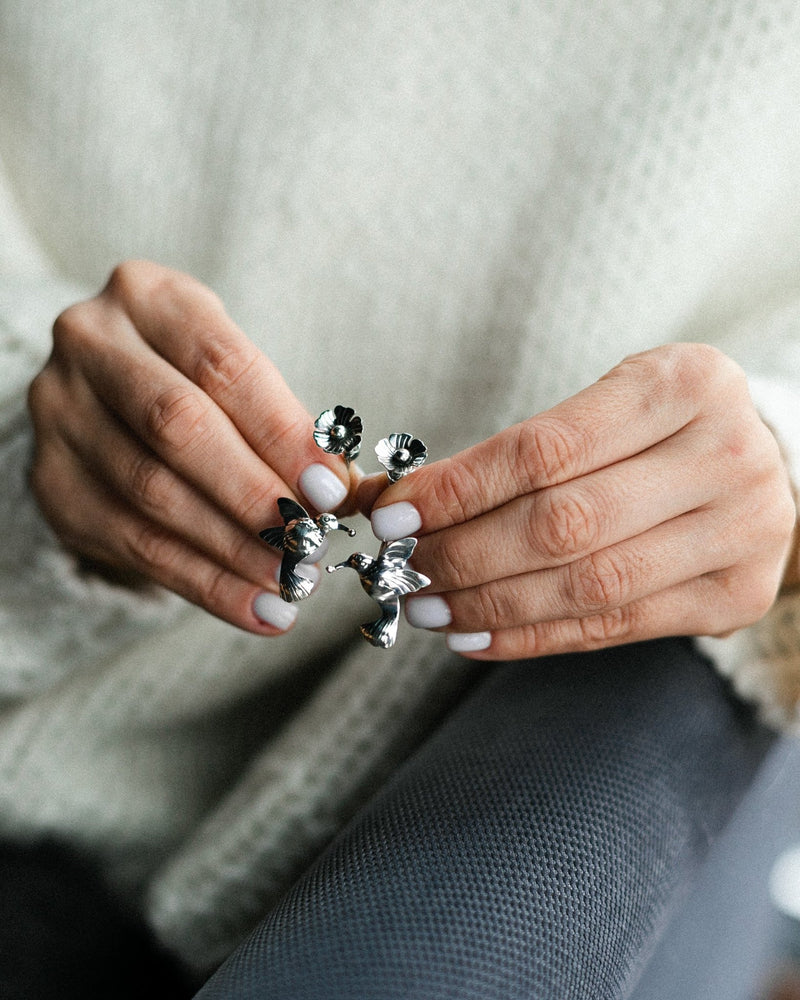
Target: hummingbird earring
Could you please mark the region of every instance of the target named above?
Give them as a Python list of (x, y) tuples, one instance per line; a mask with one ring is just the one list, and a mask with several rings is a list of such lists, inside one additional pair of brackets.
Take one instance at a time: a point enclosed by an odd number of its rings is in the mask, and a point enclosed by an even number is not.
[(364, 553), (353, 553), (345, 562), (327, 566), (327, 572), (332, 573), (344, 568), (352, 568), (357, 572), (363, 591), (379, 604), (380, 614), (377, 620), (360, 625), (361, 634), (373, 645), (382, 648), (389, 648), (396, 642), (400, 610), (400, 597), (417, 591), (429, 585), (431, 581), (425, 576), (405, 566), (417, 543), (416, 539), (408, 537), (382, 544), (376, 559)]
[(298, 502), (282, 496), (277, 502), (284, 525), (265, 529), (258, 534), (260, 538), (283, 552), (279, 581), (280, 595), (284, 601), (291, 603), (299, 601), (309, 596), (314, 584), (297, 570), (298, 564), (319, 549), (329, 532), (336, 530), (346, 531), (352, 537), (356, 535), (355, 530), (339, 523), (335, 515), (324, 512), (314, 519)]

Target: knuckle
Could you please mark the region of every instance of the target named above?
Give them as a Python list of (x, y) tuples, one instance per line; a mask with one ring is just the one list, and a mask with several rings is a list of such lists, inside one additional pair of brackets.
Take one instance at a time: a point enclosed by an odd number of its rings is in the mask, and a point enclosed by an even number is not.
[(631, 605), (617, 608), (598, 614), (579, 619), (579, 623), (581, 638), (585, 648), (600, 648), (608, 645), (624, 643), (632, 637), (635, 625), (635, 616)]
[(245, 491), (237, 498), (237, 502), (232, 510), (232, 515), (238, 523), (254, 527), (259, 524), (263, 524), (264, 518), (264, 512), (275, 508), (276, 494), (260, 484)]
[(252, 538), (247, 533), (241, 532), (228, 540), (220, 542), (221, 553), (220, 557), (224, 564), (232, 568), (235, 568), (246, 564), (246, 557), (248, 550), (252, 548), (253, 544)]
[(755, 574), (745, 581), (743, 579), (737, 589), (737, 593), (734, 603), (734, 608), (740, 627), (744, 627), (754, 624), (760, 620), (768, 613), (774, 602), (777, 592), (777, 582), (771, 579), (765, 574), (761, 575)]
[(187, 273), (146, 260), (131, 259), (119, 263), (112, 269), (104, 289), (104, 293), (129, 306), (135, 305), (144, 299), (176, 307), (176, 314), (172, 319), (177, 322), (191, 313), (183, 307), (190, 302), (213, 310), (222, 305), (217, 295), (207, 286)]
[(459, 558), (456, 549), (448, 544), (443, 543), (432, 546), (433, 551), (428, 551), (426, 555), (429, 563), (436, 567), (436, 583), (443, 589), (455, 591), (467, 589), (468, 583), (468, 573), (463, 560)]
[(530, 492), (545, 482), (553, 484), (570, 478), (570, 471), (580, 461), (584, 448), (577, 434), (559, 419), (550, 415), (541, 415), (533, 419), (519, 424), (513, 448), (510, 455), (512, 477), (517, 481), (522, 492)]
[(567, 569), (567, 582), (568, 595), (577, 610), (583, 614), (598, 613), (620, 607), (627, 602), (630, 591), (630, 576), (628, 568), (624, 565), (619, 557), (601, 550), (570, 564)]
[(542, 495), (543, 510), (538, 510), (535, 503), (529, 526), (531, 534), (531, 544), (534, 549), (541, 549), (550, 560), (561, 562), (595, 548), (599, 533), (599, 526), (595, 515), (589, 505), (574, 495), (560, 492), (548, 491)]
[(56, 395), (56, 389), (51, 371), (46, 367), (36, 375), (28, 386), (27, 395), (27, 406), (30, 413), (35, 417), (44, 417), (53, 411)]
[(168, 480), (169, 476), (166, 467), (153, 457), (148, 455), (141, 455), (134, 461), (130, 474), (130, 490), (133, 497), (144, 508), (154, 511), (163, 510), (168, 504), (169, 495)]
[(159, 270), (159, 266), (145, 260), (126, 260), (117, 264), (110, 273), (103, 290), (105, 294), (123, 303), (131, 303), (147, 292), (153, 283)]
[(151, 524), (142, 526), (124, 539), (124, 547), (135, 565), (143, 569), (149, 575), (162, 581), (171, 577), (178, 559), (178, 547), (174, 538), (166, 532)]
[(676, 392), (683, 397), (695, 401), (708, 394), (710, 384), (733, 380), (744, 381), (744, 376), (739, 367), (719, 349), (709, 344), (675, 342), (627, 357), (609, 373), (609, 377), (633, 378), (644, 391), (644, 399), (660, 399), (664, 391)]
[(265, 422), (261, 435), (253, 436), (253, 446), (258, 455), (267, 460), (277, 454), (299, 454), (305, 450), (307, 442), (307, 430), (305, 425), (298, 422), (279, 422), (273, 420)]
[(242, 383), (253, 370), (257, 361), (257, 355), (254, 349), (233, 344), (225, 340), (206, 336), (196, 361), (192, 377), (195, 383), (212, 397)]
[(436, 468), (437, 474), (431, 478), (432, 504), (443, 512), (447, 523), (460, 524), (469, 520), (477, 511), (476, 504), (483, 493), (477, 474), (467, 464), (456, 459), (441, 462)]
[(144, 420), (145, 430), (150, 440), (163, 444), (175, 451), (186, 451), (204, 439), (208, 433), (208, 411), (199, 392), (179, 386), (173, 386), (158, 393), (147, 407)]
[(513, 602), (510, 595), (502, 584), (495, 584), (479, 588), (476, 595), (478, 604), (478, 612), (482, 627), (491, 630), (497, 630), (509, 628), (514, 620), (514, 611)]
[(747, 571), (737, 570), (730, 570), (712, 575), (719, 596), (717, 600), (710, 602), (709, 620), (704, 634), (720, 635), (728, 634), (756, 623), (766, 615), (774, 603), (778, 588), (778, 581), (774, 580), (766, 573), (754, 572), (751, 566)]
[(71, 356), (76, 349), (89, 342), (92, 338), (93, 325), (92, 316), (92, 306), (88, 303), (77, 303), (62, 311), (56, 318), (52, 326), (53, 355), (59, 358), (65, 358)]
[(210, 610), (218, 611), (225, 606), (230, 582), (229, 574), (222, 567), (210, 567), (206, 573), (198, 580), (193, 581), (190, 585), (190, 601)]

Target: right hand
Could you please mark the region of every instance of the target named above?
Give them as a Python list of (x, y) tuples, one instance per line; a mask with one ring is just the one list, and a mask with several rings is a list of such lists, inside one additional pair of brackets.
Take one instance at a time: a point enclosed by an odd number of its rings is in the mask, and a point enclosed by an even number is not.
[(276, 576), (281, 557), (257, 538), (258, 530), (280, 522), (275, 500), (281, 496), (295, 497), (313, 509), (348, 511), (357, 473), (338, 458), (322, 452), (312, 440), (313, 421), (273, 365), (227, 316), (220, 301), (208, 288), (187, 275), (145, 262), (128, 262), (117, 267), (100, 295), (66, 309), (54, 323), (52, 356), (30, 386), (29, 402), (37, 444), (30, 483), (41, 509), (63, 544), (82, 557), (126, 574), (135, 573), (168, 588), (224, 620), (254, 633), (270, 635), (285, 631), (293, 622), (297, 607), (280, 601)]

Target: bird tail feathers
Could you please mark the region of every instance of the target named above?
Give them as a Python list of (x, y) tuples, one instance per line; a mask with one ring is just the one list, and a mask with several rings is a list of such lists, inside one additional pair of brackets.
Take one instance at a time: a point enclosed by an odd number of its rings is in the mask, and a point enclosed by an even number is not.
[(360, 628), (361, 634), (373, 645), (385, 649), (393, 646), (397, 638), (399, 615), (399, 602), (393, 602), (392, 604), (382, 605), (382, 615), (375, 621), (362, 624)]
[(282, 566), (279, 585), (280, 595), (284, 601), (293, 603), (305, 599), (311, 594), (314, 584), (312, 580), (300, 574), (290, 567)]

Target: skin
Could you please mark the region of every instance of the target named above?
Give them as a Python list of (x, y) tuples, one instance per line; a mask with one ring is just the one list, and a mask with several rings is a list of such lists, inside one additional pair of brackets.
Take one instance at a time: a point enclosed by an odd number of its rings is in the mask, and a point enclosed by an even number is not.
[[(257, 634), (272, 635), (279, 631), (256, 618), (252, 602), (262, 590), (276, 594), (280, 553), (270, 551), (256, 535), (268, 523), (277, 523), (276, 498), (287, 495), (305, 502), (297, 483), (301, 473), (312, 462), (327, 465), (351, 491), (356, 487), (342, 461), (321, 451), (312, 441), (313, 418), (299, 403), (274, 366), (229, 319), (220, 301), (208, 288), (187, 275), (145, 262), (128, 262), (117, 267), (99, 296), (68, 308), (54, 323), (52, 356), (30, 386), (29, 402), (37, 443), (30, 484), (44, 514), (66, 548), (95, 563), (163, 585), (228, 622)], [(338, 509), (343, 516), (352, 505), (348, 501)]]
[(790, 557), (796, 510), (776, 441), (755, 412), (741, 370), (723, 354), (705, 345), (668, 345), (628, 359), (573, 398), (453, 457), (422, 468), (389, 488), (383, 476), (359, 481), (356, 468), (318, 450), (311, 435), (313, 421), (272, 364), (231, 321), (215, 294), (189, 276), (142, 261), (117, 266), (102, 293), (65, 311), (55, 323), (53, 354), (30, 387), (29, 402), (37, 441), (30, 482), (43, 512), (64, 545), (86, 559), (170, 588), (215, 615), (255, 634), (278, 634), (253, 613), (253, 600), (263, 590), (278, 594), (275, 576), (281, 559), (256, 538), (281, 494), (303, 500), (297, 481), (308, 464), (324, 463), (350, 488), (340, 516), (357, 506), (365, 513), (401, 500), (414, 504), (422, 519), (413, 567), (433, 579), (425, 593), (441, 594), (454, 617), (447, 632), (491, 632), (490, 648), (467, 655), (483, 659), (511, 659), (608, 645), (673, 634), (724, 634), (759, 619), (772, 603), (787, 569), (793, 575), (797, 558)]
[(490, 647), (466, 655), (485, 660), (512, 659), (596, 648), (670, 635), (725, 635), (764, 616), (782, 584), (796, 579), (795, 504), (777, 443), (754, 409), (743, 372), (722, 352), (703, 344), (671, 344), (628, 358), (595, 383), (564, 402), (453, 457), (423, 468), (384, 490), (372, 478), (361, 485), (358, 504), (366, 513), (402, 500), (414, 505), (422, 520), (413, 566), (434, 581), (424, 594), (440, 594), (453, 614), (447, 632), (490, 632)]

